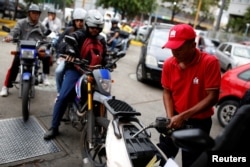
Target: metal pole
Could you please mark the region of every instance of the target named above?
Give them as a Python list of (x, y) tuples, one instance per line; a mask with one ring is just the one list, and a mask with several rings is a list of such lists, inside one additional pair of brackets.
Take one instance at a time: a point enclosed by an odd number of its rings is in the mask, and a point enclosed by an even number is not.
[(226, 0), (222, 0), (222, 2), (219, 13), (218, 17), (216, 22), (215, 31), (218, 31), (220, 28), (220, 24), (223, 13), (223, 12), (225, 5)]
[(245, 34), (244, 32), (244, 37), (247, 37), (248, 32), (250, 24), (250, 23), (247, 23), (246, 25)]
[(173, 23), (174, 21), (174, 16), (175, 16), (176, 4), (177, 4), (174, 0), (172, 10), (171, 22)]
[(202, 0), (199, 0), (198, 6), (195, 19), (194, 22), (193, 28), (195, 29), (196, 28), (199, 16), (199, 13), (201, 8)]

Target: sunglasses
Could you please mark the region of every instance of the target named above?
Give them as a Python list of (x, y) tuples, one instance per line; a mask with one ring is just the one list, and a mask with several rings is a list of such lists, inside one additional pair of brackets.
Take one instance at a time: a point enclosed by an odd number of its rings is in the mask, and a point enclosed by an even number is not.
[(84, 21), (80, 19), (76, 19), (75, 22), (82, 22)]
[(88, 27), (91, 29), (95, 29), (99, 30), (101, 28), (97, 27)]

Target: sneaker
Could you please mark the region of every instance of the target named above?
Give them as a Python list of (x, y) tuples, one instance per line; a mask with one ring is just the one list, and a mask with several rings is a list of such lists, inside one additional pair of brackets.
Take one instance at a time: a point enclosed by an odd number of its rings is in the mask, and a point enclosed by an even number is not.
[(44, 134), (44, 138), (45, 140), (49, 140), (54, 139), (57, 135), (58, 137), (59, 133), (58, 128), (50, 128), (49, 131), (48, 131)]
[(8, 90), (9, 89), (5, 86), (3, 86), (1, 90), (0, 95), (3, 97), (7, 97), (9, 93)]
[(44, 82), (44, 85), (48, 86), (49, 84), (50, 86), (50, 83), (48, 79), (46, 78), (45, 77), (43, 84)]

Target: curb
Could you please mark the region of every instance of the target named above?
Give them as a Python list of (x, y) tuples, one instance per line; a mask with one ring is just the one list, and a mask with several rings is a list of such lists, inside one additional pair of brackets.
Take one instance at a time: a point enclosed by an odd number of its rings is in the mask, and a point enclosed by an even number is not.
[(138, 46), (142, 46), (144, 44), (142, 42), (134, 40), (131, 40), (130, 43), (132, 45)]
[[(2, 25), (9, 26), (7, 27), (12, 28), (16, 25), (16, 21), (12, 20), (2, 19), (0, 19), (0, 26), (2, 29)], [(8, 35), (8, 33), (0, 30), (0, 36), (4, 36)]]
[(0, 31), (0, 36), (7, 36), (9, 34), (6, 32)]

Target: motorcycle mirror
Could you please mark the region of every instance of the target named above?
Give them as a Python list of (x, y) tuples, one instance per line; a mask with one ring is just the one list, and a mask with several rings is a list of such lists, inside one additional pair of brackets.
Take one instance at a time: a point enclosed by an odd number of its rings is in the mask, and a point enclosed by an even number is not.
[(181, 130), (178, 130), (173, 132), (172, 137), (176, 145), (185, 150), (192, 150), (199, 151), (203, 151), (207, 149), (211, 149), (214, 145), (215, 143), (213, 139), (210, 136), (200, 129), (185, 129)]
[(72, 46), (74, 46), (78, 45), (78, 44), (75, 38), (68, 35), (65, 35), (64, 39), (66, 42), (67, 43)]
[(8, 27), (4, 25), (2, 26), (2, 30), (6, 32), (10, 32), (11, 29)]
[(48, 36), (52, 31), (50, 29), (46, 29), (46, 31), (44, 33), (45, 36)]

